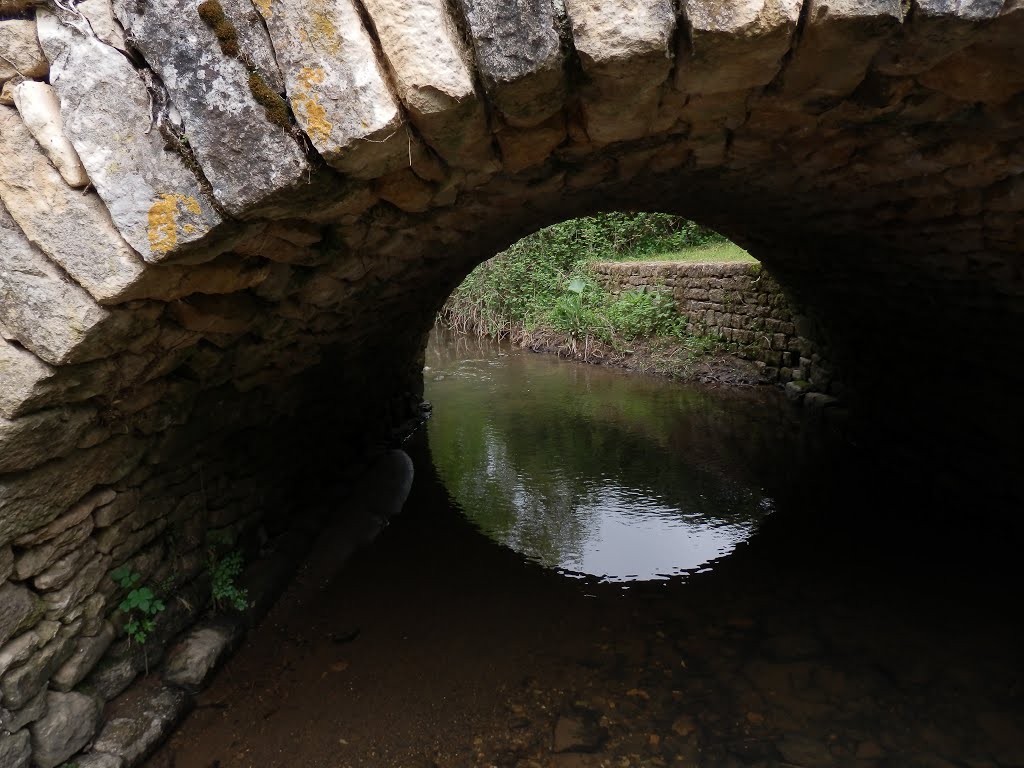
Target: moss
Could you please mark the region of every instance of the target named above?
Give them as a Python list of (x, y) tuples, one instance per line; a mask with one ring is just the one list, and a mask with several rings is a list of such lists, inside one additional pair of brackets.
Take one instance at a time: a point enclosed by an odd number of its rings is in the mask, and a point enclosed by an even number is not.
[(201, 19), (215, 34), (224, 55), (234, 58), (238, 58), (240, 54), (237, 31), (224, 12), (219, 0), (203, 0), (198, 7), (198, 13)]
[(291, 127), (291, 118), (287, 104), (283, 98), (267, 84), (257, 72), (250, 72), (248, 78), (249, 88), (254, 98), (264, 109), (267, 119), (273, 123), (289, 131)]

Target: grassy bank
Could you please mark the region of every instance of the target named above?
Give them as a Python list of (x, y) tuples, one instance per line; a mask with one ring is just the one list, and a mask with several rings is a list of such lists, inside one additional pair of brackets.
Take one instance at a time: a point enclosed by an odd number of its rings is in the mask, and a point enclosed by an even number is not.
[(718, 234), (686, 220), (662, 214), (626, 214), (618, 213), (572, 220), (536, 232), (474, 270), (450, 297), (439, 315), (439, 322), (453, 330), (510, 340), (524, 346), (590, 362), (599, 362), (681, 377), (744, 380), (754, 374), (750, 371), (724, 373), (715, 360), (722, 357), (718, 340), (687, 326), (686, 317), (680, 316), (668, 291), (610, 293), (592, 275), (588, 266), (594, 261), (754, 261), (745, 251)]

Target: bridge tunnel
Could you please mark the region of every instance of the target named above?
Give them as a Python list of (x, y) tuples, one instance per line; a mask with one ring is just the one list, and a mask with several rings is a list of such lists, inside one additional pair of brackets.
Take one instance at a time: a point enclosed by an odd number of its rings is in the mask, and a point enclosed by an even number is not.
[[(4, 708), (22, 708), (62, 669), (56, 690), (66, 697), (85, 681), (107, 699), (118, 695), (143, 668), (109, 621), (121, 595), (108, 573), (125, 564), (148, 580), (173, 576), (185, 587), (203, 573), (210, 530), (233, 541), (258, 529), (285, 529), (298, 480), (328, 477), (415, 412), (422, 386), (422, 352), (437, 309), (474, 266), (541, 226), (604, 210), (649, 210), (684, 215), (725, 234), (755, 255), (821, 328), (855, 418), (881, 447), (898, 442), (935, 459), (935, 476), (1010, 500), (1024, 422), (1019, 357), (1024, 295), (1024, 7), (1015, 2), (934, 3), (710, 2), (514, 3), (485, 0), (336, 3), (324, 14), (305, 3), (90, 0), (70, 9), (11, 0), (0, 7), (0, 72), (5, 94), (0, 110), (0, 562), (0, 644), (31, 635), (50, 660)], [(66, 670), (71, 648), (120, 652), (121, 665)], [(14, 746), (29, 750), (26, 728)]]

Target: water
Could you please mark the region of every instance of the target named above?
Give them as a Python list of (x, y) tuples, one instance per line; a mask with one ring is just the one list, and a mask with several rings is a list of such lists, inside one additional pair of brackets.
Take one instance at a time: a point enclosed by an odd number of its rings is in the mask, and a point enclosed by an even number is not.
[(481, 340), (442, 334), (434, 337), (427, 351), (426, 396), (436, 411), (428, 426), (430, 447), (439, 476), (467, 517), (490, 537), (533, 560), (568, 574), (621, 582), (662, 579), (702, 570), (746, 540), (774, 507), (774, 500), (758, 482), (744, 453), (730, 454), (730, 444), (774, 445), (776, 452), (792, 446), (794, 423), (788, 425), (776, 392), (762, 392), (730, 397), (718, 391), (575, 364)]
[[(417, 469), (410, 500), (372, 546), (360, 551), (329, 582), (304, 571), (198, 700), (196, 709), (148, 768), (621, 768), (1009, 768), (1024, 765), (1024, 637), (1018, 527), (990, 518), (977, 488), (970, 503), (950, 505), (927, 491), (936, 482), (926, 466), (875, 463), (794, 410), (774, 393), (693, 388), (494, 348), (464, 339), (430, 351), (428, 382), (435, 409), (429, 428), (407, 444)], [(323, 535), (313, 562), (332, 562), (331, 536)]]

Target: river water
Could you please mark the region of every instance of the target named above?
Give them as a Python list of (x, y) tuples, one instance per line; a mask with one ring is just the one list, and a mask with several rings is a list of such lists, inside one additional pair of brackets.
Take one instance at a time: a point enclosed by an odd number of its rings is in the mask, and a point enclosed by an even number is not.
[(693, 387), (518, 351), (472, 339), (448, 337), (432, 341), (424, 375), (434, 415), (408, 446), (418, 472), (406, 509), (326, 585), (300, 577), (203, 694), (194, 713), (150, 763), (151, 768), (406, 766), (413, 768), (510, 768), (818, 766), (969, 768), (1024, 766), (1024, 634), (1020, 619), (1022, 584), (1006, 532), (977, 509), (940, 510), (916, 469), (874, 466), (823, 423), (795, 410), (774, 390)]

